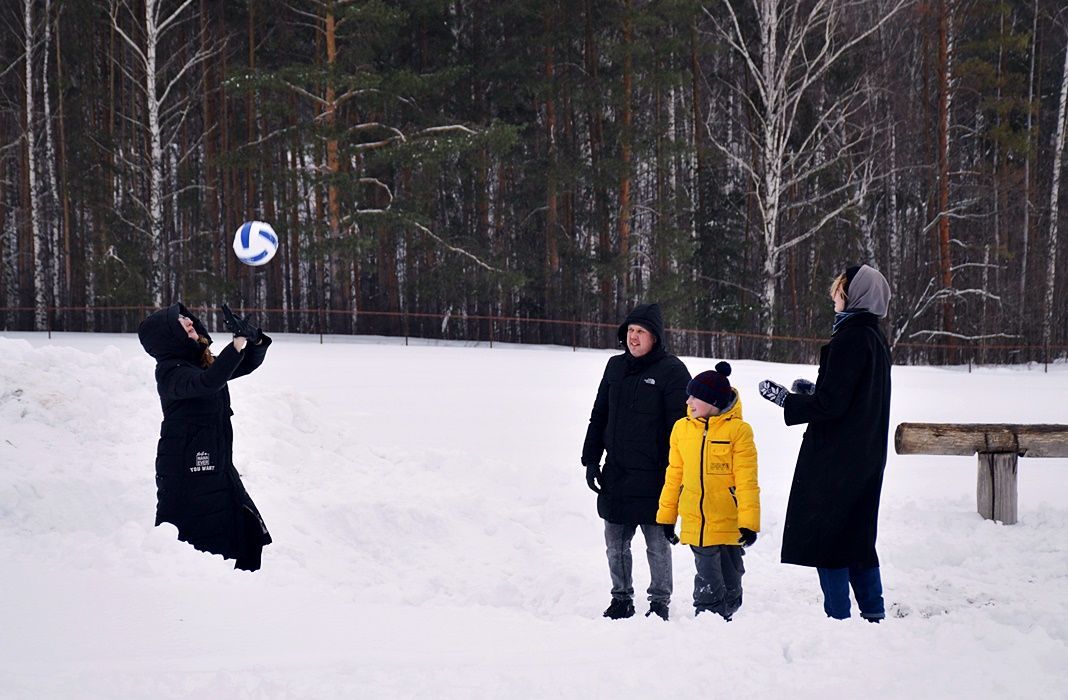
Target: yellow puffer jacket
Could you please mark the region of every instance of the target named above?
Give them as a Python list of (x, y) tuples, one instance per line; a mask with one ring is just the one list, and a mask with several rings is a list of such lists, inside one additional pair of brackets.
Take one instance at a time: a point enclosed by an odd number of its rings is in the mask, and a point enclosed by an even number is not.
[(705, 419), (683, 418), (676, 422), (671, 433), (669, 460), (656, 518), (658, 523), (674, 524), (680, 514), (682, 518), (680, 541), (685, 544), (700, 546), (738, 544), (740, 526), (758, 532), (760, 528), (759, 488), (757, 477), (757, 455), (751, 426), (742, 419), (740, 398), (735, 390), (735, 400), (725, 413)]

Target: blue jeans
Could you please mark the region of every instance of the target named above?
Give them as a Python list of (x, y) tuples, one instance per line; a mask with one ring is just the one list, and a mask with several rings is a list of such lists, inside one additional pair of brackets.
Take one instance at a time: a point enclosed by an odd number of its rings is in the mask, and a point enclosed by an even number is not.
[(690, 545), (695, 557), (696, 572), (694, 586), (694, 599), (695, 615), (708, 610), (729, 620), (742, 605), (742, 593), (741, 580), (744, 573), (743, 556), (743, 547), (735, 545), (720, 545), (701, 547)]
[[(611, 523), (605, 520), (605, 536), (609, 566), (612, 584), (612, 599), (631, 601), (633, 596), (631, 541), (639, 525)], [(673, 587), (671, 545), (665, 537), (662, 525), (640, 524), (646, 544), (646, 550), (651, 576), (651, 581), (648, 591), (648, 598), (650, 602), (669, 604)]]
[(849, 590), (851, 586), (862, 616), (864, 619), (877, 620), (885, 618), (885, 611), (879, 567), (867, 568), (849, 567), (835, 569), (817, 568), (821, 587), (824, 595), (824, 610), (829, 617), (837, 619), (846, 619), (850, 617), (850, 599)]

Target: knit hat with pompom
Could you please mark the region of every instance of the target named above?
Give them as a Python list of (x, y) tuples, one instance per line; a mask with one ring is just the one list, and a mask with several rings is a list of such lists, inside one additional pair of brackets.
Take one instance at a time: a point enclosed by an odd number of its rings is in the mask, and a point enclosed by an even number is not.
[(715, 369), (701, 372), (690, 381), (687, 387), (688, 394), (714, 406), (722, 411), (734, 400), (734, 393), (727, 378), (731, 373), (731, 366), (725, 360), (716, 364)]

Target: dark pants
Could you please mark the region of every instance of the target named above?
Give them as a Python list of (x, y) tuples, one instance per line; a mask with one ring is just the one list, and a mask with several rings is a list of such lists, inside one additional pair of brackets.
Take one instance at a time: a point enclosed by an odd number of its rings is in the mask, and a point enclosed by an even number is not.
[(836, 569), (818, 568), (819, 579), (824, 596), (824, 609), (828, 616), (837, 619), (846, 619), (850, 617), (850, 599), (849, 590), (851, 586), (863, 618), (876, 620), (885, 618), (885, 612), (880, 572), (879, 567), (867, 568), (849, 567)]
[[(611, 523), (605, 520), (605, 536), (609, 566), (612, 583), (612, 599), (631, 601), (633, 596), (631, 541), (639, 525)], [(646, 542), (646, 550), (651, 577), (648, 595), (649, 602), (669, 604), (673, 586), (671, 549), (670, 544), (665, 537), (662, 525), (641, 524), (641, 528)]]
[(741, 580), (744, 573), (743, 556), (743, 547), (735, 545), (717, 545), (705, 547), (690, 546), (695, 556), (696, 573), (694, 585), (694, 600), (695, 614), (708, 611), (718, 614), (728, 620), (742, 605), (742, 591)]

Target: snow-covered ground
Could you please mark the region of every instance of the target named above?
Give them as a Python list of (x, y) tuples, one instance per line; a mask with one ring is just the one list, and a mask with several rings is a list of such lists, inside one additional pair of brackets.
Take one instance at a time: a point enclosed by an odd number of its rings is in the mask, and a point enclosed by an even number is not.
[[(279, 336), (259, 372), (230, 384), (235, 413), (235, 460), (276, 541), (264, 551), (264, 569), (252, 575), (177, 541), (173, 526), (154, 527), (153, 462), (160, 410), (152, 379), (153, 364), (133, 335), (3, 334), (0, 345), (0, 697), (156, 698), (167, 697), (517, 697), (1068, 698), (1068, 460), (1022, 459), (1019, 478), (1020, 523), (1009, 527), (985, 521), (975, 512), (975, 457), (889, 457), (879, 539), (889, 618), (883, 625), (825, 619), (814, 570), (779, 564), (779, 539), (792, 470), (803, 427), (785, 428), (779, 410), (755, 392), (759, 379), (814, 378), (815, 368), (741, 361), (732, 364), (759, 450), (763, 532), (746, 559), (745, 604), (729, 625), (714, 617), (692, 618), (692, 553), (677, 546), (671, 622), (641, 617), (615, 622), (602, 619), (610, 588), (600, 522), (578, 462), (588, 414), (608, 352), (531, 347), (400, 344), (392, 340)], [(1067, 422), (1068, 367), (995, 369), (895, 368), (892, 428), (901, 421)], [(640, 534), (635, 541), (635, 589), (644, 592), (648, 576)], [(685, 359), (692, 372), (711, 368), (715, 360)]]

